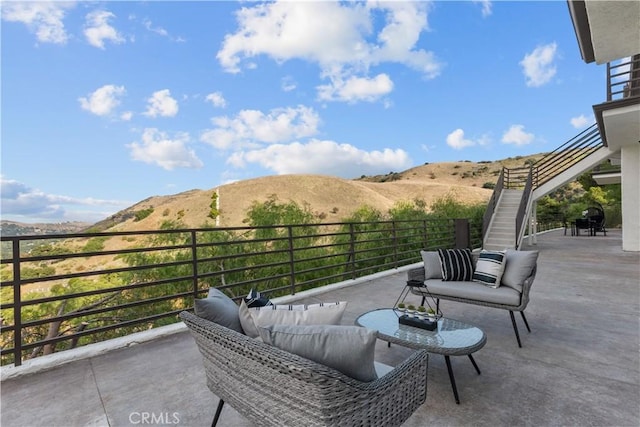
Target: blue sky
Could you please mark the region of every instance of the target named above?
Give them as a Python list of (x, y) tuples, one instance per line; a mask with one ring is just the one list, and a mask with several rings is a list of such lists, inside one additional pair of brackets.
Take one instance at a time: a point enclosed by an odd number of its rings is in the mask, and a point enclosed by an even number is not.
[(234, 181), (275, 174), (322, 174), (349, 178), (400, 171), (429, 162), (495, 160), (553, 150), (594, 122), (591, 106), (605, 100), (605, 67), (582, 62), (566, 1), (514, 2), (467, 1), (407, 2), (278, 2), (158, 1), (24, 2), (2, 1), (1, 218), (25, 222), (97, 221), (150, 196), (174, 194), (193, 189), (209, 189)]

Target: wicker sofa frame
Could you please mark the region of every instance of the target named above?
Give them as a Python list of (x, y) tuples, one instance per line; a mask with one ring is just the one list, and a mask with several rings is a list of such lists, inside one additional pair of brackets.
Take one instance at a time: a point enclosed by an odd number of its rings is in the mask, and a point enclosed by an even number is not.
[(390, 372), (373, 382), (361, 382), (331, 368), (282, 350), (185, 311), (180, 313), (180, 317), (190, 330), (201, 353), (208, 389), (220, 399), (212, 424), (216, 425), (225, 402), (231, 405), (236, 411), (256, 425), (264, 426), (399, 426), (426, 400), (428, 354), (424, 350), (413, 353)]
[[(429, 290), (429, 282), (434, 281), (441, 282), (441, 279), (429, 279), (425, 280), (425, 271), (424, 267), (418, 267), (408, 270), (407, 276), (408, 280), (408, 284), (411, 288), (411, 293), (422, 297), (422, 305), (425, 305), (425, 298), (434, 298), (436, 301), (436, 309), (439, 310), (439, 303), (440, 299), (453, 301), (475, 305), (483, 306), (501, 309), (509, 311), (510, 317), (517, 341), (519, 347), (522, 347), (520, 336), (514, 315), (514, 311), (519, 311), (528, 332), (531, 332), (529, 325), (524, 312), (529, 302), (529, 298), (530, 290), (536, 275), (537, 269), (537, 264), (532, 270), (530, 276), (525, 279), (522, 284), (522, 290), (519, 296), (519, 303), (516, 305), (512, 305), (489, 302), (469, 297), (454, 296), (441, 293), (434, 293)], [(469, 282), (470, 288), (473, 286), (484, 286), (473, 282)], [(410, 286), (411, 283), (419, 283), (419, 286)]]

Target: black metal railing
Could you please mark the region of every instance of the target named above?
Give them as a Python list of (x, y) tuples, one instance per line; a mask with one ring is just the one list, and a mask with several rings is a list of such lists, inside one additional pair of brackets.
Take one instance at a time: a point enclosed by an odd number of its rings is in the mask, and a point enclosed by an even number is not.
[(504, 187), (508, 189), (517, 189), (521, 190), (526, 186), (527, 180), (532, 166), (524, 166), (526, 167), (510, 168), (504, 168), (505, 178)]
[(506, 168), (503, 168), (501, 171), (495, 186), (493, 190), (492, 195), (489, 201), (483, 217), (482, 232), (482, 236), (485, 236), (489, 226), (504, 187), (505, 172)]
[(532, 190), (533, 178), (533, 167), (531, 167), (527, 178), (524, 186), (523, 193), (516, 217), (516, 222), (515, 237), (516, 239), (515, 246), (516, 250), (520, 246), (521, 242), (522, 229), (526, 215)]
[(640, 53), (624, 61), (616, 64), (607, 63), (607, 101), (614, 101), (626, 98), (636, 97), (640, 96)]
[(470, 226), (467, 220), (418, 220), (220, 228), (88, 233), (40, 236), (2, 236), (1, 327), (2, 363), (20, 365), (23, 360), (176, 322), (179, 311), (192, 308), (194, 299), (205, 295), (210, 287), (220, 288), (237, 301), (253, 287), (271, 298), (360, 277), (420, 261), (420, 250), (471, 245), (480, 247), (480, 224)]
[(591, 126), (533, 164), (534, 171), (533, 188), (539, 187), (585, 158), (600, 148), (604, 146), (597, 124)]

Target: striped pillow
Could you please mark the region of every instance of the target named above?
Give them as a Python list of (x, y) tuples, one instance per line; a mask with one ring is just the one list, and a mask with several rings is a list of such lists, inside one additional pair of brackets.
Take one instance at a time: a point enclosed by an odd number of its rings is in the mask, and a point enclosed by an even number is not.
[(506, 254), (504, 251), (496, 251), (482, 250), (479, 256), (473, 276), (473, 281), (482, 283), (492, 288), (496, 288), (500, 286), (500, 282), (505, 268)]
[(471, 281), (473, 276), (473, 264), (470, 249), (438, 249), (438, 255), (439, 255), (442, 272), (443, 281)]
[(244, 299), (244, 300), (248, 308), (256, 307), (260, 307), (272, 305), (272, 302), (266, 297), (261, 296), (261, 293), (252, 288), (248, 294)]

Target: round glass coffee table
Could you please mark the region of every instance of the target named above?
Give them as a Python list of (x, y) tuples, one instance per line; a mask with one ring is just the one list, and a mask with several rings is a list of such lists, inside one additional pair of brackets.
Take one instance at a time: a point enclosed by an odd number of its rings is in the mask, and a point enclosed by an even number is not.
[(359, 326), (377, 330), (379, 339), (406, 347), (417, 349), (425, 349), (430, 353), (444, 355), (456, 403), (460, 403), (449, 356), (463, 356), (467, 354), (478, 374), (481, 373), (472, 355), (486, 344), (486, 335), (482, 330), (476, 327), (456, 320), (442, 317), (438, 321), (437, 329), (432, 331), (402, 324), (398, 321), (400, 314), (390, 308), (383, 308), (364, 313), (356, 319), (355, 323)]

